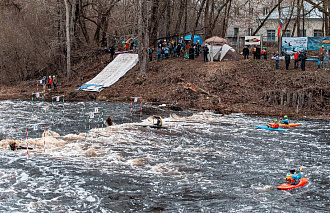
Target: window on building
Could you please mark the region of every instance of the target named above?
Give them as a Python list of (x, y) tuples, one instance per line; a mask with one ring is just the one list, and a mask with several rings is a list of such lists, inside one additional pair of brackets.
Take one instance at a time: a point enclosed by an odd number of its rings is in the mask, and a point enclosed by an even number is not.
[(287, 30), (283, 32), (283, 36), (281, 37), (291, 37), (291, 34), (290, 30)]
[(253, 16), (253, 8), (250, 7), (249, 10), (249, 15), (252, 16)]
[(299, 37), (306, 37), (306, 30), (300, 30), (299, 33)]
[(239, 32), (239, 28), (234, 28), (234, 37), (237, 37)]
[(267, 30), (267, 41), (275, 41), (275, 30)]
[(314, 37), (322, 37), (323, 35), (322, 30), (315, 30), (314, 28)]
[(264, 7), (263, 10), (263, 14), (264, 16), (268, 15), (269, 11), (270, 10), (266, 7)]
[(248, 28), (248, 36), (251, 36), (252, 34), (252, 28)]
[(234, 10), (235, 16), (239, 16), (239, 7), (234, 7)]

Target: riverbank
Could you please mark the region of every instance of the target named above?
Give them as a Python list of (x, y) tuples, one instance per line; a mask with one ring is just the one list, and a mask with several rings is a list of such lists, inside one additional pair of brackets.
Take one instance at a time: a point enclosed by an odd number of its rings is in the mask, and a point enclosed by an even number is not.
[[(130, 102), (131, 97), (142, 97), (145, 104), (165, 105), (168, 109), (177, 110), (188, 108), (198, 110), (211, 110), (222, 114), (240, 113), (278, 117), (285, 114), (291, 117), (306, 118), (329, 119), (330, 103), (330, 71), (318, 70), (315, 62), (308, 62), (306, 71), (294, 70), (292, 62), (290, 70), (285, 70), (285, 64), (281, 60), (280, 69), (276, 70), (274, 60), (247, 60), (207, 63), (196, 60), (189, 60), (181, 58), (171, 58), (167, 60), (150, 62), (148, 72), (142, 76), (137, 66), (131, 70), (115, 84), (99, 93), (80, 91), (75, 90), (99, 73), (109, 62), (109, 56), (105, 54), (85, 63), (81, 63), (73, 67), (73, 78), (68, 80), (59, 75), (58, 92), (47, 91), (46, 100), (50, 100), (51, 96), (64, 94), (66, 100), (100, 100), (112, 102)], [(13, 86), (1, 86), (0, 91), (0, 99), (31, 99), (31, 94), (37, 90), (36, 79)], [(38, 90), (42, 90), (40, 84)]]

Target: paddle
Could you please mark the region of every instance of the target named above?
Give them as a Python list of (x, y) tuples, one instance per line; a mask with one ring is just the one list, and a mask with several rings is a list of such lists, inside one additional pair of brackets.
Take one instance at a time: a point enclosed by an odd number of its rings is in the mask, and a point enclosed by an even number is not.
[(302, 170), (303, 166), (303, 165), (296, 171), (299, 172)]

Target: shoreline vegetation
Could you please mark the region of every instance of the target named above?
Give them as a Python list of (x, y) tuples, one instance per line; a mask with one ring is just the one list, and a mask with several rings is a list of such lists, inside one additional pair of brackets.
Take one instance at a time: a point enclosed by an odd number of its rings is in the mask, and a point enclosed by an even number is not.
[[(326, 70), (318, 70), (316, 62), (307, 62), (306, 71), (293, 69), (293, 61), (289, 70), (285, 70), (285, 62), (280, 60), (280, 69), (275, 69), (275, 60), (256, 60), (252, 59), (246, 60), (205, 63), (199, 60), (192, 60), (174, 57), (164, 60), (157, 61), (157, 59), (148, 63), (148, 71), (143, 76), (139, 70), (138, 65), (132, 69), (116, 83), (98, 93), (94, 92), (77, 91), (75, 90), (98, 74), (110, 61), (109, 54), (105, 54), (95, 55), (87, 61), (82, 60), (72, 67), (73, 73), (72, 79), (66, 79), (64, 75), (58, 75), (57, 91), (46, 90), (45, 101), (51, 101), (51, 96), (64, 95), (66, 101), (97, 100), (115, 102), (130, 102), (132, 97), (142, 97), (143, 104), (164, 105), (171, 110), (177, 111), (186, 108), (199, 111), (210, 110), (220, 114), (241, 113), (249, 115), (279, 117), (287, 115), (291, 118), (305, 118), (330, 120), (330, 72)], [(39, 78), (10, 85), (0, 85), (0, 99), (31, 99), (34, 92), (42, 92), (42, 85), (37, 86), (37, 80), (41, 80), (43, 76), (39, 76)]]

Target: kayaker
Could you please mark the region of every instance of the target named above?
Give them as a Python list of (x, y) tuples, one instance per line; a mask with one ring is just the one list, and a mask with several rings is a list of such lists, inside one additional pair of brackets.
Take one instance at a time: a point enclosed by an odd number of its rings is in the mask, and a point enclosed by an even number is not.
[(295, 169), (290, 169), (288, 174), (286, 176), (286, 182), (291, 185), (296, 185), (298, 184), (300, 179), (301, 179), (301, 174), (299, 168), (296, 173)]
[(162, 118), (159, 116), (153, 116), (154, 119), (156, 119), (156, 123), (153, 124), (157, 126), (162, 126)]
[(277, 119), (275, 119), (273, 124), (272, 124), (268, 126), (272, 128), (275, 129), (279, 128), (279, 124)]
[(288, 116), (286, 115), (285, 115), (283, 120), (281, 120), (282, 122), (282, 124), (289, 124)]

